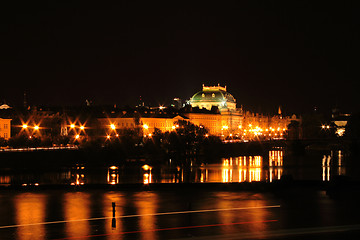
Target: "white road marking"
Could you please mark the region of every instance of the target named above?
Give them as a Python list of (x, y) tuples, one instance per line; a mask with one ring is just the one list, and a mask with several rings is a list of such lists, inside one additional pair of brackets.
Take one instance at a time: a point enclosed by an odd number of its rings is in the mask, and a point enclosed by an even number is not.
[[(179, 214), (198, 213), (212, 212), (227, 211), (246, 210), (259, 209), (274, 208), (278, 208), (281, 206), (279, 205), (272, 205), (270, 206), (248, 207), (235, 208), (217, 209), (194, 210), (188, 211), (166, 212), (149, 214), (134, 215), (130, 215), (118, 216), (114, 219), (129, 218), (139, 217), (150, 216), (173, 215)], [(56, 221), (48, 222), (36, 223), (24, 224), (12, 225), (4, 226), (0, 226), (0, 229), (10, 228), (23, 227), (29, 226), (44, 225), (54, 224), (67, 223), (85, 221), (103, 220), (107, 219), (111, 219), (114, 217), (103, 217), (99, 218), (80, 219), (70, 220)]]

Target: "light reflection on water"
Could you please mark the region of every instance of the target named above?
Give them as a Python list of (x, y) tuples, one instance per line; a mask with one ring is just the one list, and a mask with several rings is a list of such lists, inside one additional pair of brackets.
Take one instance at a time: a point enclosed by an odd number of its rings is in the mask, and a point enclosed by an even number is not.
[[(64, 215), (65, 219), (69, 220), (90, 219), (90, 201), (89, 197), (90, 197), (88, 193), (80, 192), (69, 192), (65, 193), (63, 202), (64, 206), (63, 205)], [(69, 237), (76, 237), (76, 234), (80, 234), (82, 236), (86, 236), (90, 234), (90, 230), (89, 221), (79, 221), (72, 223), (67, 223), (65, 226), (65, 231)]]
[(340, 151), (334, 151), (328, 154), (313, 156), (306, 156), (308, 163), (313, 164), (309, 167), (298, 167), (296, 166), (292, 168), (286, 167), (286, 162), (290, 161), (289, 156), (285, 156), (283, 150), (272, 150), (265, 156), (244, 156), (224, 158), (215, 164), (195, 165), (186, 167), (182, 167), (173, 163), (172, 164), (151, 166), (144, 163), (134, 163), (123, 166), (120, 164), (96, 169), (83, 165), (76, 165), (73, 167), (54, 170), (40, 169), (35, 173), (29, 171), (24, 173), (20, 168), (19, 173), (16, 173), (17, 169), (13, 169), (5, 171), (0, 169), (0, 185), (21, 185), (25, 186), (49, 184), (81, 185), (92, 184), (108, 184), (112, 185), (132, 183), (141, 183), (145, 184), (158, 183), (173, 183), (192, 182), (196, 183), (217, 182), (221, 183), (238, 182), (250, 182), (259, 181), (272, 182), (281, 178), (283, 174), (291, 175), (298, 180), (315, 180), (330, 181), (333, 176), (347, 174), (344, 154)]
[[(268, 166), (264, 161), (263, 156), (242, 156), (234, 158), (224, 158), (221, 170), (221, 179), (219, 179), (219, 169), (217, 169), (217, 165), (213, 166), (209, 165), (204, 168), (206, 170), (207, 182), (221, 182), (225, 183), (230, 182), (242, 182), (265, 181), (271, 182), (275, 179), (280, 179), (283, 169), (282, 170), (283, 162), (283, 156), (282, 151), (269, 151), (269, 162)], [(263, 168), (267, 165), (268, 169)]]
[(26, 225), (21, 227), (17, 228), (17, 235), (16, 239), (24, 240), (33, 239), (34, 235), (38, 237), (36, 239), (42, 240), (40, 239), (45, 239), (45, 230), (44, 225), (30, 225), (26, 226), (27, 224), (40, 223), (45, 222), (46, 209), (47, 195), (43, 194), (26, 193), (22, 193), (17, 195), (14, 199), (14, 205), (16, 212), (15, 217), (17, 225)]
[[(189, 236), (226, 234), (241, 231), (248, 232), (249, 228), (254, 231), (267, 230), (270, 224), (261, 222), (275, 218), (264, 208), (257, 209), (206, 212), (188, 214), (181, 211), (195, 210), (244, 208), (274, 205), (271, 195), (261, 193), (243, 192), (202, 191), (198, 189), (188, 190), (172, 190), (167, 191), (106, 191), (100, 190), (92, 191), (70, 192), (66, 190), (48, 191), (41, 191), (41, 193), (15, 193), (7, 196), (9, 202), (13, 202), (13, 211), (0, 215), (1, 226), (17, 225), (16, 227), (6, 228), (0, 228), (0, 239), (18, 239), (22, 240), (39, 239), (92, 239), (91, 237), (110, 240), (117, 239), (170, 239)], [(113, 225), (112, 210), (112, 202), (116, 202), (116, 223)], [(248, 222), (252, 221), (257, 223), (242, 224), (238, 225), (231, 223)], [(187, 229), (186, 226), (201, 226), (205, 227)], [(165, 212), (172, 212), (175, 214), (161, 215), (156, 215)], [(208, 227), (214, 224), (224, 224), (224, 226)], [(33, 224), (29, 226), (17, 226), (24, 224)], [(128, 215), (135, 216), (121, 218)], [(160, 229), (169, 229), (164, 232)]]
[[(139, 228), (145, 230), (157, 229), (157, 218), (153, 215), (150, 214), (154, 214), (158, 212), (157, 207), (158, 207), (158, 203), (157, 194), (156, 194), (152, 192), (140, 192), (135, 194), (134, 199), (135, 206), (138, 210), (138, 214), (144, 216), (139, 217)], [(155, 231), (149, 231), (141, 235), (141, 239), (156, 239), (157, 237), (157, 232)]]
[(338, 175), (338, 176), (342, 175), (346, 175), (346, 169), (344, 166), (344, 156), (342, 150), (337, 150), (339, 151), (332, 151), (327, 155), (323, 155), (322, 162), (322, 180), (325, 181), (330, 181), (332, 176)]

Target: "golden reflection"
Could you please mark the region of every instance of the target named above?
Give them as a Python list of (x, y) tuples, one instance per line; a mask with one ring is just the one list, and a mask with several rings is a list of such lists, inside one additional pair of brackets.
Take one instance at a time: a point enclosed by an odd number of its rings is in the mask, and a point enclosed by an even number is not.
[(273, 151), (269, 151), (269, 164), (270, 168), (272, 166), (283, 166), (283, 151), (281, 150), (271, 150)]
[[(24, 224), (28, 224), (41, 223), (45, 222), (46, 206), (47, 196), (43, 194), (23, 193), (18, 195), (14, 199), (16, 212), (15, 214), (16, 224), (20, 225)], [(31, 239), (45, 239), (45, 230), (44, 225), (40, 224), (39, 225), (23, 226), (17, 228), (17, 235), (16, 239), (24, 240)]]
[(222, 170), (222, 182), (225, 183), (229, 182), (229, 169), (226, 168)]
[(201, 171), (200, 182), (203, 183), (204, 181), (204, 171), (202, 168)]
[[(242, 157), (235, 158), (235, 162), (232, 158), (228, 159), (223, 159), (222, 178), (221, 182), (232, 182), (237, 181), (235, 182), (256, 181), (261, 181), (262, 165), (262, 156), (240, 156)], [(233, 168), (238, 168), (238, 171), (233, 171)]]
[(280, 180), (281, 178), (282, 172), (283, 174), (283, 169), (281, 168), (276, 168), (270, 167), (269, 170), (269, 182), (273, 182), (273, 180)]
[[(135, 194), (135, 205), (138, 211), (139, 216), (140, 215), (153, 214), (157, 213), (158, 199), (156, 194), (152, 192), (140, 192)], [(156, 216), (152, 215), (147, 215), (149, 216), (142, 216), (138, 218), (139, 220), (139, 231), (150, 230), (157, 229), (157, 220)], [(158, 239), (158, 236), (156, 231), (151, 231), (147, 232), (141, 233), (141, 239)]]
[(323, 170), (322, 173), (322, 180), (325, 181), (330, 181), (330, 167), (328, 166), (323, 166), (322, 169)]
[(9, 185), (11, 182), (11, 177), (9, 176), (3, 175), (5, 176), (0, 176), (0, 185)]
[[(65, 221), (82, 219), (89, 219), (91, 215), (90, 214), (90, 197), (88, 193), (78, 192), (69, 192), (64, 195), (64, 215)], [(90, 230), (89, 221), (77, 221), (75, 222), (67, 222), (65, 226), (66, 236), (69, 238), (73, 238), (81, 236), (86, 236), (90, 234)]]
[(108, 168), (107, 179), (107, 183), (110, 184), (114, 185), (119, 183), (119, 178), (118, 167), (116, 166), (112, 166)]
[(283, 171), (282, 167), (283, 165), (283, 151), (279, 150), (274, 151), (269, 151), (269, 164), (270, 166), (268, 171), (263, 169), (263, 156), (241, 156), (234, 158), (224, 158), (222, 163), (221, 170), (220, 174), (217, 174), (216, 168), (211, 169), (210, 165), (205, 169), (209, 170), (209, 176), (207, 179), (208, 182), (238, 182), (267, 181), (271, 182), (276, 179), (280, 179)]
[(152, 176), (151, 172), (149, 173), (144, 173), (143, 178), (143, 183), (146, 184), (152, 183)]

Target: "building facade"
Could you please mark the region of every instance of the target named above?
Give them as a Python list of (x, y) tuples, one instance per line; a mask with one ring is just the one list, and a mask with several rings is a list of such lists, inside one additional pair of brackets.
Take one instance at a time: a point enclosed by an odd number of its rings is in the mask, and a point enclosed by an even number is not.
[(5, 138), (3, 139), (8, 140), (11, 136), (11, 119), (6, 119), (0, 118), (0, 138)]
[(282, 116), (280, 108), (277, 114), (270, 116), (266, 116), (258, 113), (244, 112), (242, 108), (237, 108), (235, 98), (227, 91), (226, 87), (219, 86), (207, 86), (203, 85), (202, 91), (195, 93), (191, 98), (189, 107), (170, 114), (166, 110), (155, 110), (151, 109), (134, 112), (130, 114), (125, 112), (114, 117), (100, 118), (99, 120), (103, 128), (107, 129), (109, 134), (113, 133), (115, 129), (124, 129), (129, 128), (142, 127), (145, 135), (150, 135), (157, 129), (163, 132), (171, 131), (176, 128), (176, 121), (181, 120), (189, 121), (196, 125), (205, 127), (211, 135), (216, 135), (226, 138), (230, 137), (232, 138), (245, 140), (260, 139), (281, 139), (286, 137), (288, 124), (293, 120), (300, 120), (295, 117), (297, 116), (287, 117)]

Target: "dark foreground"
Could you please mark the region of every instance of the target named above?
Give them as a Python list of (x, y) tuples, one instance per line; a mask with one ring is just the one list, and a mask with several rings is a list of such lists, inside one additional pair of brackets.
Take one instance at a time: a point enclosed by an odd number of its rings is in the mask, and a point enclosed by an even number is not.
[[(54, 189), (48, 188), (28, 190), (10, 189), (0, 191), (0, 239), (190, 239), (358, 239), (360, 235), (360, 195), (356, 187), (344, 187), (288, 183), (284, 182), (270, 188), (246, 184), (236, 188), (235, 185), (182, 185), (177, 184), (164, 187), (145, 187), (104, 189), (100, 188), (90, 188), (74, 189), (64, 188)], [(115, 201), (115, 217), (112, 206)]]

